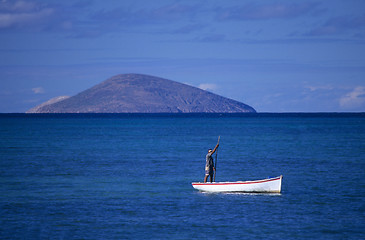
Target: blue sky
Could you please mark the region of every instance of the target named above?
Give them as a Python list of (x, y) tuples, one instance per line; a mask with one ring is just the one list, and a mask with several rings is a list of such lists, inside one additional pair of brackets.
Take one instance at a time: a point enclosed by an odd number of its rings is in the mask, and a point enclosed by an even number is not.
[(72, 96), (115, 75), (125, 73), (140, 73), (162, 77), (191, 85), (249, 104), (259, 112), (365, 112), (365, 0), (302, 1), (276, 0), (249, 1), (239, 0), (214, 1), (132, 0), (112, 1), (72, 0), (66, 1), (0, 0), (0, 112), (22, 112), (53, 97), (64, 95)]

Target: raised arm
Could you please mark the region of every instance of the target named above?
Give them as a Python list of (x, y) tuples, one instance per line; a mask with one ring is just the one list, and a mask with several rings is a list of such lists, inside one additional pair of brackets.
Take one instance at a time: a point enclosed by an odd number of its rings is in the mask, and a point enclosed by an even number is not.
[(212, 153), (213, 155), (218, 148), (219, 146), (219, 143), (217, 143), (217, 144), (213, 150)]

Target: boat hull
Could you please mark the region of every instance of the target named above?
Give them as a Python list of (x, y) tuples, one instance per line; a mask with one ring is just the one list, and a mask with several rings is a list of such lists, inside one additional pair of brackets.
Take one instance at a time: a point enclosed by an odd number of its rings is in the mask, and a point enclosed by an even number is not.
[(203, 183), (199, 182), (192, 182), (192, 186), (196, 189), (203, 192), (234, 192), (257, 193), (280, 193), (281, 191), (282, 175), (277, 177), (260, 180), (250, 181), (224, 182)]

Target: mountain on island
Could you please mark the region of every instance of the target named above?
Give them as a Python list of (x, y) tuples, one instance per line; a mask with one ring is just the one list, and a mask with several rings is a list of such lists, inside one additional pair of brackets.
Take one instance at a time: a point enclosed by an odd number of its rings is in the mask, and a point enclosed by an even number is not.
[(121, 74), (110, 78), (99, 84), (71, 97), (59, 97), (37, 106), (27, 111), (27, 113), (233, 113), (256, 112), (253, 108), (243, 103), (217, 95), (201, 89), (173, 81), (157, 77), (139, 74)]
[(36, 107), (30, 109), (25, 113), (36, 113), (40, 112), (40, 109), (45, 106), (47, 105), (51, 105), (52, 104), (66, 99), (70, 97), (68, 96), (58, 96), (60, 97), (56, 97), (49, 100), (41, 104), (36, 106)]

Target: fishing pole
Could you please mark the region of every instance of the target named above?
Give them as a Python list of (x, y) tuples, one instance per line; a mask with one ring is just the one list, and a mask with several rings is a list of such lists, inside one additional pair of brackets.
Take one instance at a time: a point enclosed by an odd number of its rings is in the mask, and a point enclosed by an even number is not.
[[(215, 166), (214, 176), (214, 180), (213, 181), (215, 182), (216, 173), (217, 169), (217, 162), (218, 150), (219, 146), (216, 151), (216, 157), (214, 166)], [(220, 140), (220, 135), (218, 138), (217, 146), (218, 145)]]

